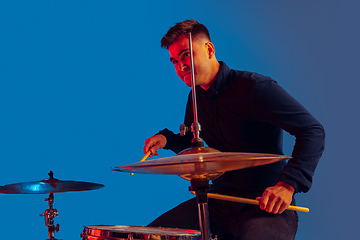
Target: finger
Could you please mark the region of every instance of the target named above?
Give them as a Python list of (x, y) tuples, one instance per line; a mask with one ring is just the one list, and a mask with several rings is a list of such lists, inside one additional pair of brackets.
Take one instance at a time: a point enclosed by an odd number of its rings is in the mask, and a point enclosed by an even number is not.
[(283, 202), (280, 207), (278, 211), (279, 214), (283, 213), (287, 208), (290, 204), (288, 204), (284, 202)]
[(157, 150), (157, 149), (154, 145), (150, 150), (151, 152), (150, 157), (153, 156), (157, 156), (158, 155)]
[(150, 145), (151, 139), (150, 138), (145, 140), (145, 144), (143, 150), (144, 154), (145, 154), (149, 151), (151, 144)]
[(269, 201), (267, 203), (265, 210), (266, 212), (270, 213), (272, 212), (276, 202), (274, 198), (273, 197), (269, 197)]
[(157, 154), (156, 150), (159, 148), (157, 147), (156, 146), (158, 142), (154, 141), (153, 137), (151, 138), (150, 138), (145, 141), (145, 145), (143, 150), (145, 155), (148, 151), (151, 151), (151, 153), (150, 157), (154, 155), (158, 155)]
[(152, 155), (158, 155), (158, 154), (157, 150), (161, 148), (160, 143), (161, 142), (157, 141), (156, 142), (155, 141), (149, 150), (152, 152)]
[(282, 205), (283, 202), (278, 200), (275, 202), (274, 200), (275, 203), (271, 212), (274, 214), (280, 213), (279, 212), (279, 210)]
[(260, 200), (259, 204), (261, 209), (264, 210), (265, 210), (266, 207), (268, 203), (269, 197), (265, 191), (263, 195), (260, 199)]

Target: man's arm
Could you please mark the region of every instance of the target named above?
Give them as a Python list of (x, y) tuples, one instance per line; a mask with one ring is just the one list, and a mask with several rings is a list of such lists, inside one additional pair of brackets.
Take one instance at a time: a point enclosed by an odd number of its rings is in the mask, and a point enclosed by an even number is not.
[(296, 138), (295, 145), (293, 150), (292, 157), (284, 168), (280, 176), (279, 181), (276, 185), (266, 189), (260, 199), (260, 207), (268, 212), (277, 213), (282, 213), (290, 203), (294, 193), (301, 192), (306, 192), (311, 188), (313, 174), (324, 149), (324, 144), (325, 134), (322, 126), (304, 107), (291, 96), (274, 81), (262, 81), (255, 86), (254, 97), (257, 108), (258, 118), (262, 120), (278, 126), (288, 132)]

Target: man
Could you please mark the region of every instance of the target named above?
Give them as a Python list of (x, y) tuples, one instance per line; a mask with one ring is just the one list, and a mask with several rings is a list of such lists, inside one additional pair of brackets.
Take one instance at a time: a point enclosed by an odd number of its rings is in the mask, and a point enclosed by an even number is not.
[[(307, 110), (294, 99), (272, 79), (255, 73), (232, 70), (224, 63), (216, 60), (214, 46), (211, 42), (209, 33), (205, 26), (194, 20), (186, 20), (177, 24), (168, 31), (161, 41), (161, 46), (168, 49), (170, 54), (170, 60), (173, 64), (178, 75), (187, 85), (191, 86), (190, 52), (188, 37), (188, 32), (192, 31), (194, 67), (198, 108), (198, 118), (202, 128), (201, 133), (202, 138), (208, 146), (224, 152), (245, 152), (278, 154), (283, 155), (282, 146), (282, 129), (297, 137), (292, 155), (292, 159), (262, 166), (227, 172), (213, 181), (214, 192), (241, 197), (256, 198), (260, 201), (260, 207), (209, 199), (209, 213), (211, 233), (217, 235), (218, 239), (294, 239), (297, 229), (297, 214), (293, 211), (285, 210), (294, 200), (294, 193), (301, 192), (307, 192), (311, 188), (312, 177), (319, 159), (323, 151), (325, 134), (322, 125), (310, 115)], [(181, 204), (153, 221), (149, 226), (174, 227), (192, 229), (199, 229), (196, 200), (192, 199)], [(159, 148), (170, 149), (177, 153), (184, 149), (189, 148), (193, 135), (190, 133), (185, 136), (181, 136), (165, 129), (145, 141), (144, 152), (151, 151), (152, 155), (156, 155)], [(193, 121), (192, 95), (189, 94), (185, 117), (185, 125), (190, 126)]]

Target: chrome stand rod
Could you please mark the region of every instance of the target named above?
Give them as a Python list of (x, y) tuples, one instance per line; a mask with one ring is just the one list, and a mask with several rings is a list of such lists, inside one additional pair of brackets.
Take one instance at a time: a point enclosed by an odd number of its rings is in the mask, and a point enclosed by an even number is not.
[(208, 205), (207, 203), (198, 203), (199, 216), (199, 220), (200, 228), (201, 232), (202, 240), (211, 240), (210, 226), (209, 224)]
[(194, 66), (193, 53), (192, 39), (192, 35), (190, 31), (189, 34), (189, 43), (190, 53), (191, 69), (192, 87), (193, 105), (194, 119), (194, 123), (198, 123), (197, 106), (196, 94), (195, 89), (196, 85), (195, 80)]
[(193, 48), (192, 43), (192, 35), (190, 31), (189, 33), (189, 47), (190, 51), (191, 71), (192, 89), (193, 105), (193, 109), (194, 121), (191, 127), (194, 137), (192, 140), (192, 144), (191, 142), (192, 147), (203, 147), (204, 145), (203, 141), (200, 137), (200, 133), (201, 129), (200, 123), (198, 121), (197, 106), (196, 91), (195, 87), (196, 87), (195, 75), (194, 70)]
[(210, 225), (208, 207), (208, 203), (207, 192), (210, 188), (209, 181), (195, 180), (191, 180), (191, 184), (190, 191), (195, 191), (197, 203), (198, 205), (198, 212), (199, 222), (202, 239), (203, 240), (211, 240)]

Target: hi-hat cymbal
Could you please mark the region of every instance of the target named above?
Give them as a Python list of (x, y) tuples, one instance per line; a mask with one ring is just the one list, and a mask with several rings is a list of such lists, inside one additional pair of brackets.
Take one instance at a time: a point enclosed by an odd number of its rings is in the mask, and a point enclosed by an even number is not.
[[(138, 162), (131, 164), (114, 167), (112, 170), (115, 171), (137, 173), (178, 175), (187, 180), (199, 179), (204, 180), (212, 180), (218, 177), (225, 172), (235, 170), (268, 164), (291, 158), (291, 157), (281, 155), (258, 153), (224, 152), (212, 151), (199, 151), (190, 149), (185, 153), (181, 153), (176, 156)], [(205, 146), (204, 149), (208, 149)]]
[(62, 181), (52, 177), (51, 174), (50, 179), (46, 180), (18, 183), (0, 186), (0, 193), (11, 194), (39, 194), (50, 193), (71, 192), (82, 191), (98, 189), (104, 187), (104, 185), (95, 183), (88, 182), (70, 181)]

